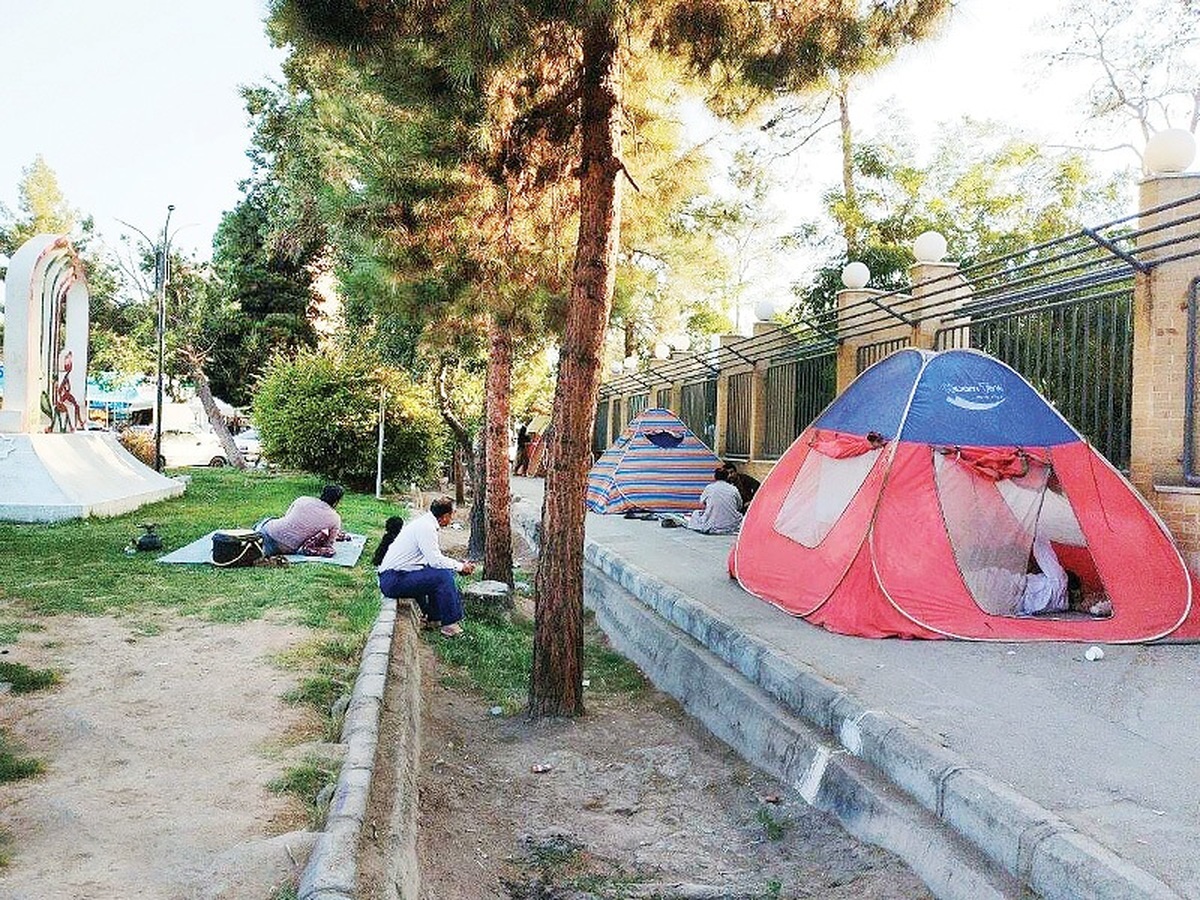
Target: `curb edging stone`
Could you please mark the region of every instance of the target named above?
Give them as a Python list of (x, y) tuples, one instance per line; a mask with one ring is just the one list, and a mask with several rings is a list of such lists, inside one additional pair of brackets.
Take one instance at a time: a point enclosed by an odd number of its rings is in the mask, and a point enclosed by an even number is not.
[(396, 617), (396, 600), (381, 597), (381, 609), (365, 645), (342, 728), (341, 742), (347, 746), (324, 828), (314, 846), (299, 882), (298, 900), (355, 900), (357, 893), (357, 844), (367, 808), (379, 737), (379, 725)]

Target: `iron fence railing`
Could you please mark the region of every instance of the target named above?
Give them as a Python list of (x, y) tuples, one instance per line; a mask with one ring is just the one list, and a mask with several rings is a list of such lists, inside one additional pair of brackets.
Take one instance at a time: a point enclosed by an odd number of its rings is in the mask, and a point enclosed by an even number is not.
[[(903, 291), (880, 294), (869, 292), (838, 310), (797, 308), (777, 327), (709, 350), (656, 364), (653, 379), (674, 383), (712, 379), (721, 369), (765, 362), (772, 369), (793, 362), (823, 358), (831, 366), (830, 353), (849, 338), (873, 348), (858, 356), (859, 367), (898, 338), (897, 331), (920, 327), (935, 332), (937, 348), (976, 346), (1001, 357), (1042, 390), (1060, 410), (1119, 467), (1128, 464), (1131, 349), (1128, 305), (1134, 277), (1166, 262), (1200, 257), (1200, 198), (1198, 194), (991, 259), (972, 261)], [(766, 451), (781, 453), (798, 423), (785, 383), (787, 375), (776, 371), (775, 394), (768, 390)], [(644, 373), (628, 373), (602, 385), (602, 396), (619, 396), (645, 389)]]
[(769, 366), (765, 374), (765, 434), (762, 454), (764, 458), (774, 459), (782, 455), (795, 439), (834, 397), (836, 390), (836, 354), (827, 353), (821, 356), (785, 362)]
[(609, 400), (605, 399), (600, 401), (597, 405), (593, 434), (592, 447), (594, 456), (600, 456), (609, 445), (608, 432), (608, 421), (610, 405)]
[(631, 421), (648, 408), (649, 398), (649, 392), (633, 395), (628, 398), (626, 420), (627, 422)]
[(622, 416), (622, 401), (618, 398), (612, 401), (611, 424), (611, 430), (610, 443), (615, 442), (620, 435), (626, 423)]
[(728, 379), (724, 444), (724, 456), (747, 460), (750, 454), (752, 383), (753, 374), (748, 372), (731, 375)]
[(670, 409), (671, 401), (671, 388), (664, 388), (658, 389), (656, 393), (656, 407), (664, 409)]
[(715, 446), (717, 379), (707, 379), (703, 381), (688, 383), (681, 386), (679, 417), (696, 436), (711, 448)]
[(898, 338), (876, 342), (859, 347), (856, 351), (856, 373), (860, 374), (872, 365), (899, 349), (911, 346), (911, 338), (907, 336)]

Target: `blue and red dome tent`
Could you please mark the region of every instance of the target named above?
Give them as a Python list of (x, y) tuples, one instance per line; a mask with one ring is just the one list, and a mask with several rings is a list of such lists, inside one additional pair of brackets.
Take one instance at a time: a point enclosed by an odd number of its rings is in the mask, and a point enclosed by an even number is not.
[(682, 513), (700, 508), (699, 497), (705, 486), (713, 481), (714, 471), (722, 462), (675, 414), (663, 408), (650, 408), (642, 412), (629, 423), (618, 438), (600, 457), (589, 472), (586, 499), (589, 510), (604, 514), (624, 513), (628, 511), (669, 512)]
[[(972, 349), (935, 352), (910, 349), (899, 351), (867, 370), (801, 434), (770, 473), (749, 509), (729, 560), (730, 571), (749, 592), (833, 632), (872, 637), (1129, 642), (1200, 638), (1200, 619), (1193, 607), (1192, 581), (1167, 528), (1134, 489), (1015, 370)], [(1064, 568), (1078, 576), (1087, 595), (1111, 600), (1112, 614), (1102, 618), (1074, 612), (1017, 616), (1034, 535), (1047, 538)]]

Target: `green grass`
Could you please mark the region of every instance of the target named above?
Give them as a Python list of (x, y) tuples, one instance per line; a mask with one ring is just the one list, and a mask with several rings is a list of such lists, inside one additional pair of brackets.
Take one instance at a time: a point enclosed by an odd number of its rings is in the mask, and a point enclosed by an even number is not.
[[(138, 522), (155, 521), (168, 549), (175, 549), (219, 527), (249, 526), (269, 514), (281, 514), (298, 494), (318, 494), (323, 482), (313, 477), (249, 472), (227, 469), (194, 469), (185, 494), (115, 518), (78, 520), (47, 525), (0, 524), (0, 638), (0, 642), (14, 638), (22, 617), (62, 614), (149, 614), (163, 608), (220, 622), (241, 622), (280, 612), (292, 622), (356, 634), (368, 628), (378, 608), (374, 572), (362, 562), (352, 569), (318, 565), (220, 570), (205, 566), (164, 566), (155, 562), (156, 553), (123, 554), (131, 538), (140, 533)], [(368, 496), (348, 493), (339, 506), (346, 530), (366, 533), (376, 540), (388, 515), (395, 513), (395, 507)]]
[(271, 894), (269, 900), (297, 900), (298, 896), (296, 885), (286, 884), (279, 887), (276, 891)]
[(18, 750), (10, 741), (4, 733), (0, 730), (0, 784), (16, 781), (39, 774), (44, 770), (44, 765), (40, 760), (21, 755)]
[(765, 837), (774, 842), (782, 840), (791, 827), (791, 822), (785, 817), (775, 817), (767, 808), (761, 808), (757, 811), (756, 820), (763, 826)]
[(58, 684), (60, 680), (58, 673), (49, 669), (34, 669), (20, 663), (0, 661), (0, 683), (6, 682), (11, 684), (13, 693), (26, 693), (45, 688)]
[[(478, 690), (487, 702), (503, 707), (506, 714), (512, 714), (524, 708), (528, 694), (529, 674), (531, 670), (534, 624), (523, 616), (513, 615), (511, 620), (491, 617), (480, 619), (469, 616), (464, 620), (466, 636), (448, 640), (434, 633), (432, 637), (438, 656), (452, 667), (443, 682), (450, 686)], [(589, 612), (585, 618), (584, 651), (584, 678), (588, 685), (586, 690), (590, 695), (639, 694), (647, 688), (645, 678), (635, 666), (608, 647)]]
[(338, 765), (334, 761), (311, 758), (287, 770), (283, 775), (269, 783), (269, 789), (277, 793), (285, 793), (293, 796), (305, 804), (308, 811), (310, 826), (314, 829), (322, 828), (325, 810), (318, 807), (318, 797), (325, 788), (336, 783), (338, 775)]

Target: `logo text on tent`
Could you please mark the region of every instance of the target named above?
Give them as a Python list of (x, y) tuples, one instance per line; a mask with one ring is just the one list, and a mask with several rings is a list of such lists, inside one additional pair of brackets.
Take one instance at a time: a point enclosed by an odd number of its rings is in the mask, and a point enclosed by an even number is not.
[(976, 411), (989, 410), (995, 408), (1005, 401), (1004, 389), (1003, 385), (983, 382), (967, 385), (945, 384), (946, 402), (961, 409)]

